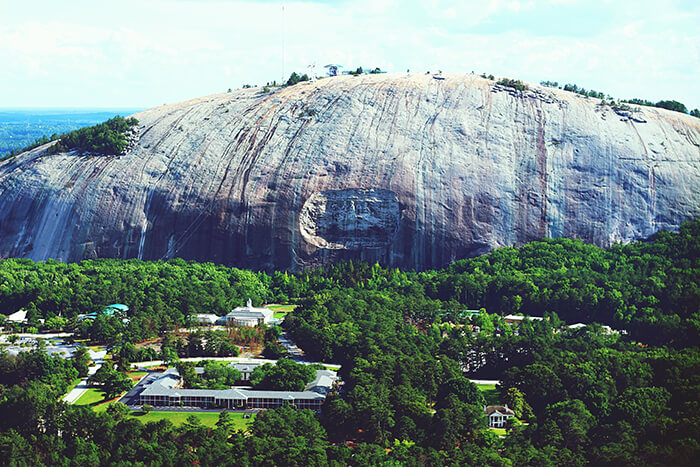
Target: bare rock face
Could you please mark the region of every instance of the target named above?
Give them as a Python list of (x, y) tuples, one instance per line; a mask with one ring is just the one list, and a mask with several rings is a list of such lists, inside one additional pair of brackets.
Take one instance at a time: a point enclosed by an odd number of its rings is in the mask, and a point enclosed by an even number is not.
[(442, 80), (422, 73), (335, 77), (265, 93), (255, 88), (211, 96), (137, 113), (140, 125), (130, 136), (134, 141), (125, 154), (109, 157), (72, 154), (44, 155), (41, 147), (0, 163), (0, 257), (52, 258), (69, 261), (100, 257), (159, 259), (178, 257), (260, 269), (299, 269), (347, 258), (420, 269), (437, 267), (502, 246), (517, 244), (545, 237), (574, 237), (603, 246), (645, 237), (661, 229), (675, 229), (682, 221), (700, 216), (700, 119), (655, 108), (641, 108), (634, 112), (617, 112), (594, 99), (536, 86), (520, 92), (472, 75), (444, 75)]
[(300, 216), (300, 232), (306, 242), (319, 248), (334, 249), (349, 249), (354, 250), (386, 248), (390, 245), (398, 228), (400, 216), (398, 199), (395, 193), (387, 190), (366, 189), (347, 189), (318, 192), (311, 195), (302, 208)]

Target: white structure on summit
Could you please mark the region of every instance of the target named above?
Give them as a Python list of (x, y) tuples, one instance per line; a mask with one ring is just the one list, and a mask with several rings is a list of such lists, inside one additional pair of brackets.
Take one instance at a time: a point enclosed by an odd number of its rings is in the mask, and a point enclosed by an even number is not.
[(249, 298), (245, 307), (237, 307), (225, 316), (227, 325), (246, 326), (255, 326), (268, 323), (273, 319), (274, 313), (273, 311), (267, 308), (257, 308), (252, 306), (252, 302)]
[(337, 64), (329, 64), (324, 66), (327, 70), (327, 74), (329, 77), (338, 76), (340, 73), (340, 68), (342, 68), (342, 66)]

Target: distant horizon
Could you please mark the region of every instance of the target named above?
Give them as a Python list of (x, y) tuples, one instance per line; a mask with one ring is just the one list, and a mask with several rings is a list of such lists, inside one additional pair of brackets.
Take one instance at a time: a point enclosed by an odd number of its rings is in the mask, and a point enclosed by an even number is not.
[(0, 112), (7, 111), (27, 111), (44, 110), (69, 111), (78, 110), (85, 111), (83, 110), (102, 111), (125, 110), (144, 110), (151, 107), (134, 107), (130, 106), (126, 107), (109, 106), (89, 107), (83, 107), (75, 106), (77, 107), (61, 106), (47, 106), (43, 107), (39, 106), (18, 106), (14, 107), (0, 107)]

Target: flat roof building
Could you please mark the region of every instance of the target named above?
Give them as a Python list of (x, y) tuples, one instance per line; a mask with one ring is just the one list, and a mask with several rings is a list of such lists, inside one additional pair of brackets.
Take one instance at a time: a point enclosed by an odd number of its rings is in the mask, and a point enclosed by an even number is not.
[(235, 387), (223, 390), (195, 389), (181, 389), (182, 381), (175, 368), (169, 368), (165, 373), (145, 387), (139, 396), (139, 405), (148, 404), (154, 406), (173, 406), (236, 409), (245, 409), (256, 408), (263, 409), (281, 407), (285, 402), (300, 409), (320, 410), (328, 392), (337, 378), (337, 374), (329, 370), (317, 370), (317, 378), (309, 384), (304, 391), (265, 391), (239, 388)]

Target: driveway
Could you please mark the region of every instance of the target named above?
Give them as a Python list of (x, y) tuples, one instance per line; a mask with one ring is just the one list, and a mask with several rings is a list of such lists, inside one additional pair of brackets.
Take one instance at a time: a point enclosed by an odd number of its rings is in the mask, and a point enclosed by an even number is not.
[(63, 397), (63, 401), (69, 404), (74, 404), (87, 390), (89, 386), (87, 380), (88, 378), (97, 372), (104, 362), (104, 359), (106, 355), (106, 350), (94, 351), (90, 349), (89, 351), (91, 358), (95, 364), (95, 365), (89, 368), (87, 377), (79, 382), (77, 386)]

